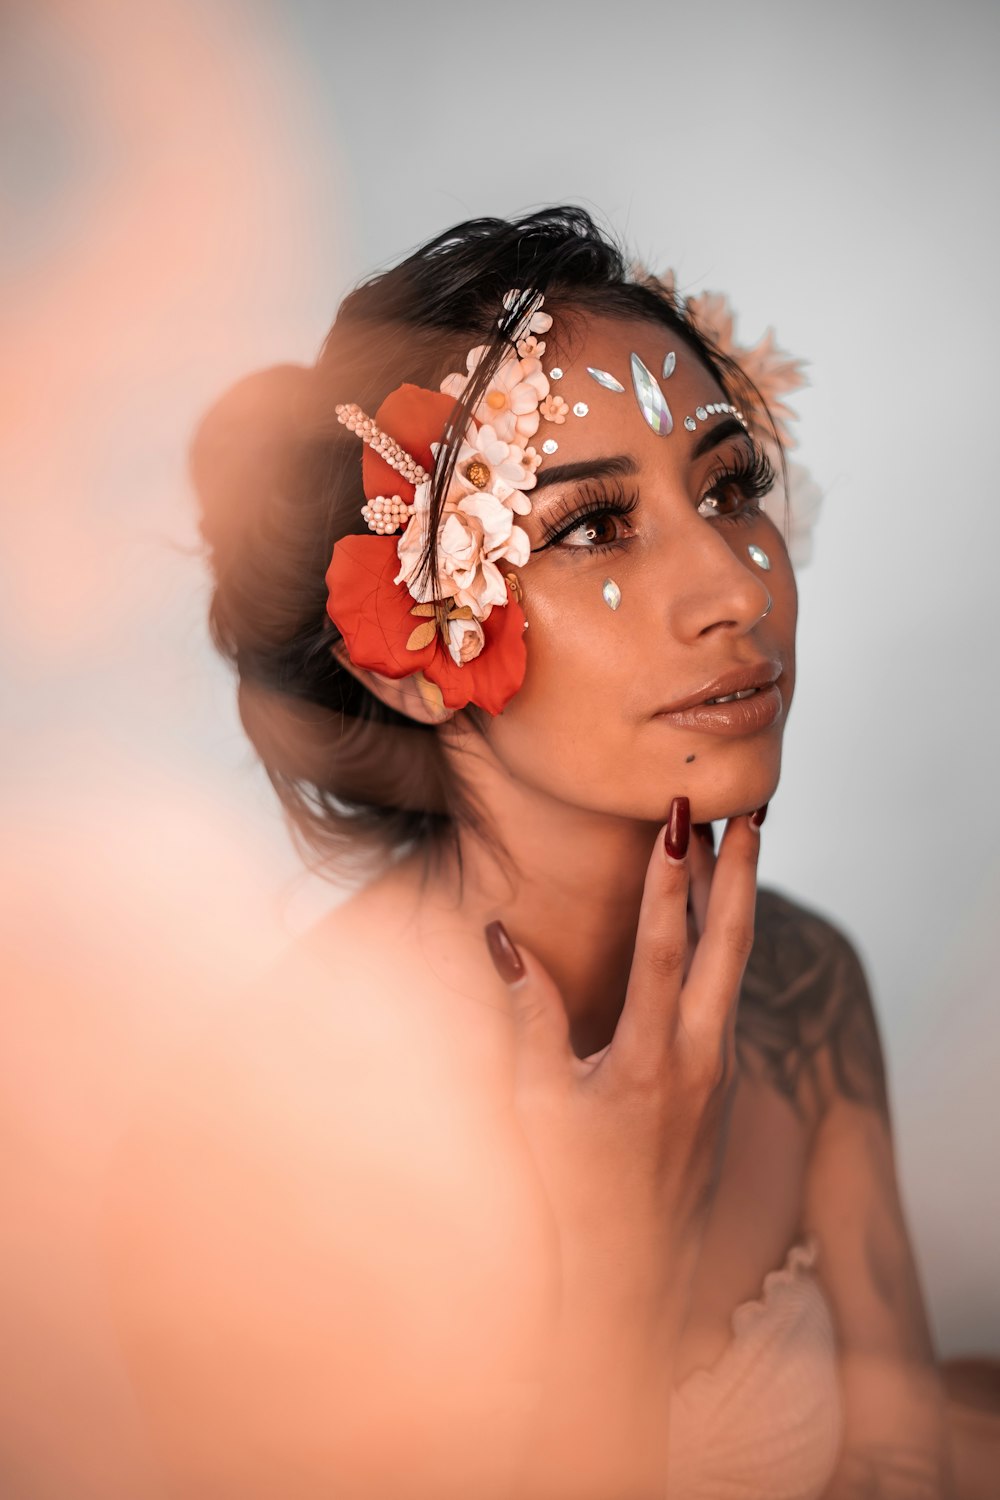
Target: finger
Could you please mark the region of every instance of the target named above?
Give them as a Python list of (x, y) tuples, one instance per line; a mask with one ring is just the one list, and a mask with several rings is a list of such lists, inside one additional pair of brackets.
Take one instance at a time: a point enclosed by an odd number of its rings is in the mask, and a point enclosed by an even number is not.
[(493, 921), (486, 926), (485, 933), (489, 953), (496, 969), (508, 987), (515, 1040), (515, 1091), (525, 1097), (548, 1087), (567, 1072), (571, 1055), (568, 1018), (559, 990), (538, 960), (525, 948), (515, 946), (501, 921)]
[[(664, 1054), (674, 1033), (688, 949), (688, 915), (690, 814), (688, 797), (673, 798), (670, 821), (658, 834), (646, 871), (631, 968), (624, 1005), (615, 1032), (612, 1051), (618, 1061), (643, 1070)], [(666, 844), (669, 836), (679, 857), (672, 857)]]
[(745, 815), (728, 820), (711, 880), (704, 927), (679, 1004), (685, 1031), (697, 1042), (700, 1037), (707, 1049), (717, 1044), (724, 1028), (731, 1022), (746, 965), (753, 945), (760, 834)]
[(711, 883), (716, 861), (712, 824), (693, 824), (693, 831), (704, 835), (692, 839), (689, 858), (691, 870), (690, 893), (690, 904), (693, 911), (697, 937), (704, 931)]

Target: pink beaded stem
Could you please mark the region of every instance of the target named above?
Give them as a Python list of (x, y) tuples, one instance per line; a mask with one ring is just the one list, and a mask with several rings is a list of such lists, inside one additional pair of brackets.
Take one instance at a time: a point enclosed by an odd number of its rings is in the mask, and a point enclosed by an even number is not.
[(367, 444), (391, 467), (399, 473), (410, 483), (417, 486), (429, 480), (431, 475), (381, 428), (355, 403), (337, 405), (335, 409), (338, 420)]

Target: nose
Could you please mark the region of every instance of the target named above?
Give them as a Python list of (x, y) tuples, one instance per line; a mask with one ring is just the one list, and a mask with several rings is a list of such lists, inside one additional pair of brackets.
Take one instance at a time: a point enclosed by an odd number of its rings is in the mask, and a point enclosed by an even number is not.
[(720, 528), (726, 524), (693, 517), (691, 529), (683, 540), (682, 556), (677, 556), (676, 582), (669, 597), (674, 631), (683, 638), (694, 639), (711, 629), (724, 628), (737, 635), (747, 634), (772, 611), (773, 601), (767, 580), (768, 569), (747, 550), (751, 544), (759, 559), (770, 561), (759, 544), (728, 538)]

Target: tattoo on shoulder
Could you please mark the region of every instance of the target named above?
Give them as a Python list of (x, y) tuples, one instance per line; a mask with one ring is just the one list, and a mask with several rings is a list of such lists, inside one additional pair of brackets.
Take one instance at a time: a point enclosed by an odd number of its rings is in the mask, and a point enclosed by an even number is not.
[(741, 1060), (747, 1064), (749, 1051), (772, 1084), (792, 1102), (798, 1112), (805, 1113), (804, 1090), (817, 1100), (829, 1098), (831, 1090), (888, 1113), (887, 1087), (880, 1035), (865, 970), (850, 940), (827, 919), (775, 891), (760, 888), (757, 903), (754, 948), (746, 968), (737, 1015), (736, 1041)]

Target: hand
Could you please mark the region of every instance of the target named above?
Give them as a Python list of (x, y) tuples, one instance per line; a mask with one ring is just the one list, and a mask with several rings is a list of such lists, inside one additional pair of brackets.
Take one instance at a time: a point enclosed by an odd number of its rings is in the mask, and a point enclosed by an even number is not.
[[(648, 865), (626, 998), (612, 1041), (598, 1052), (579, 1060), (571, 1050), (566, 1012), (556, 985), (530, 951), (518, 952), (498, 922), (488, 930), (492, 955), (510, 988), (515, 1036), (515, 1108), (543, 1181), (566, 1253), (597, 1252), (610, 1263), (667, 1275), (681, 1263), (693, 1264), (691, 1252), (700, 1240), (717, 1175), (728, 1096), (735, 1073), (735, 1014), (742, 978), (753, 943), (759, 832), (747, 816), (728, 821), (717, 858), (704, 846), (671, 859), (659, 834)], [(687, 798), (676, 798), (668, 827), (686, 834), (689, 816)], [(689, 891), (697, 942), (689, 961)]]

